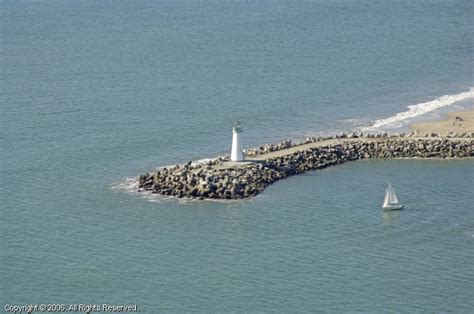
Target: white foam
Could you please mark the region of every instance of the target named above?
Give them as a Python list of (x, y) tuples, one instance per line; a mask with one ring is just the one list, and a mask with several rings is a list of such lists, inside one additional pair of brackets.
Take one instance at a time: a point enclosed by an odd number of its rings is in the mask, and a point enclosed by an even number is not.
[(138, 177), (127, 177), (129, 178), (124, 178), (123, 181), (120, 182), (116, 184), (111, 187), (114, 190), (119, 190), (127, 192), (136, 192), (138, 189)]
[[(139, 177), (126, 177), (121, 181), (114, 184), (111, 187), (112, 190), (116, 190), (127, 193), (141, 196), (151, 202), (160, 202), (169, 200), (176, 201), (176, 200), (180, 203), (186, 203), (196, 201), (199, 199), (180, 198), (173, 196), (167, 196), (150, 192), (152, 191), (139, 191), (138, 184), (139, 186)], [(219, 156), (216, 158), (205, 158), (194, 161), (192, 161), (192, 165), (205, 164), (210, 162), (226, 156)], [(237, 201), (235, 200), (206, 199), (203, 201), (212, 202), (220, 202), (227, 203)], [(162, 166), (155, 169), (155, 170), (159, 170), (165, 168), (170, 168), (176, 165), (169, 165), (167, 166)]]
[(214, 161), (218, 158), (203, 158), (205, 159), (195, 160), (197, 161), (192, 161), (191, 165), (194, 166), (200, 164), (206, 164), (212, 161)]
[(465, 231), (464, 234), (471, 238), (474, 238), (474, 231)]
[[(191, 165), (194, 166), (202, 164), (207, 164), (212, 161), (214, 161), (220, 158), (224, 158), (226, 156), (217, 156), (219, 157), (209, 158), (205, 158), (193, 161), (192, 161)], [(171, 165), (160, 166), (155, 168), (154, 171), (158, 171), (163, 169), (166, 168), (172, 168), (176, 166), (176, 164), (169, 164)], [(182, 166), (184, 164), (183, 162)]]
[(393, 127), (400, 126), (407, 120), (431, 112), (440, 108), (452, 105), (455, 103), (472, 98), (474, 98), (474, 87), (471, 87), (468, 91), (457, 94), (451, 95), (445, 95), (433, 100), (419, 104), (411, 105), (407, 107), (409, 110), (402, 112), (390, 117), (383, 119), (376, 120), (371, 126), (362, 128), (363, 131), (373, 131), (378, 130), (385, 127)]
[(122, 181), (112, 186), (111, 189), (142, 197), (151, 202), (155, 203), (159, 202), (159, 203), (168, 201), (177, 202), (182, 204), (186, 204), (194, 202), (202, 202), (225, 203), (230, 203), (240, 201), (233, 199), (206, 199), (202, 200), (189, 198), (179, 198), (175, 196), (168, 196), (156, 193), (153, 193), (150, 191), (143, 190), (139, 192), (138, 185), (138, 177), (129, 177), (131, 178), (126, 178)]

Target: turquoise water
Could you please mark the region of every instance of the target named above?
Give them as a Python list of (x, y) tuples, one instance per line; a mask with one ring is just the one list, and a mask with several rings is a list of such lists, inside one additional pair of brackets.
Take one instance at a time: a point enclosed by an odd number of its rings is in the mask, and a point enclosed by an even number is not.
[[(470, 312), (474, 306), (474, 214), (472, 210), (474, 175), (473, 160), (433, 161), (362, 161), (282, 180), (254, 199), (237, 202), (187, 202), (142, 196), (125, 189), (127, 179), (160, 166), (215, 156), (229, 151), (232, 121), (243, 120), (245, 145), (369, 127), (417, 105), (452, 95), (443, 108), (382, 126), (378, 130), (404, 130), (412, 120), (436, 118), (441, 112), (473, 107), (472, 97), (464, 96), (473, 86), (473, 3), (469, 1), (316, 1), (312, 2), (166, 1), (3, 1), (1, 8), (1, 42), (0, 127), (1, 143), (0, 304), (60, 303), (137, 304), (143, 312), (301, 311), (358, 312)], [(407, 210), (382, 214), (380, 206), (387, 181), (392, 182)], [(433, 102), (418, 108), (430, 109)]]

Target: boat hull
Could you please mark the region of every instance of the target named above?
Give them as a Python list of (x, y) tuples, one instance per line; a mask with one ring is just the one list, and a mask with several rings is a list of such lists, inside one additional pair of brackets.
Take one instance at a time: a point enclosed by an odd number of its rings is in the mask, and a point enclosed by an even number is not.
[(383, 210), (400, 210), (404, 208), (404, 205), (390, 205), (382, 207)]

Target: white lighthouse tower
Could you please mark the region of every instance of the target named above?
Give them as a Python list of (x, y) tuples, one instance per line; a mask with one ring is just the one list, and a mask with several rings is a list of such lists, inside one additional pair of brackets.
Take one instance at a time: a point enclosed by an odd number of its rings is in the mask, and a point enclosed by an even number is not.
[(244, 156), (240, 139), (240, 135), (242, 132), (242, 128), (240, 122), (241, 121), (237, 121), (234, 126), (233, 129), (233, 136), (231, 154), (231, 161), (242, 161), (244, 160)]

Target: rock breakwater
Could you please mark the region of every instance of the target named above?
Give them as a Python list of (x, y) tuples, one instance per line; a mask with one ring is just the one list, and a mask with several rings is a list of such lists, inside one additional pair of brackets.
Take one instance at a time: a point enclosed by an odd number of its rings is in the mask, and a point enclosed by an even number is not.
[[(149, 191), (153, 193), (181, 198), (214, 199), (239, 199), (257, 195), (269, 185), (281, 179), (308, 171), (312, 171), (360, 159), (383, 158), (459, 158), (474, 157), (474, 139), (468, 138), (416, 138), (399, 135), (395, 137), (381, 136), (365, 137), (351, 136), (312, 139), (299, 143), (302, 150), (292, 151), (295, 147), (288, 141), (280, 143), (272, 147), (268, 145), (253, 151), (250, 155), (260, 157), (243, 163), (229, 163), (226, 158), (219, 158), (204, 164), (193, 165), (190, 161), (186, 164), (161, 169), (153, 173), (149, 173), (139, 176), (139, 191)], [(276, 156), (265, 158), (263, 151), (269, 152), (280, 150), (280, 154)], [(317, 143), (310, 147), (305, 147), (310, 143)]]

